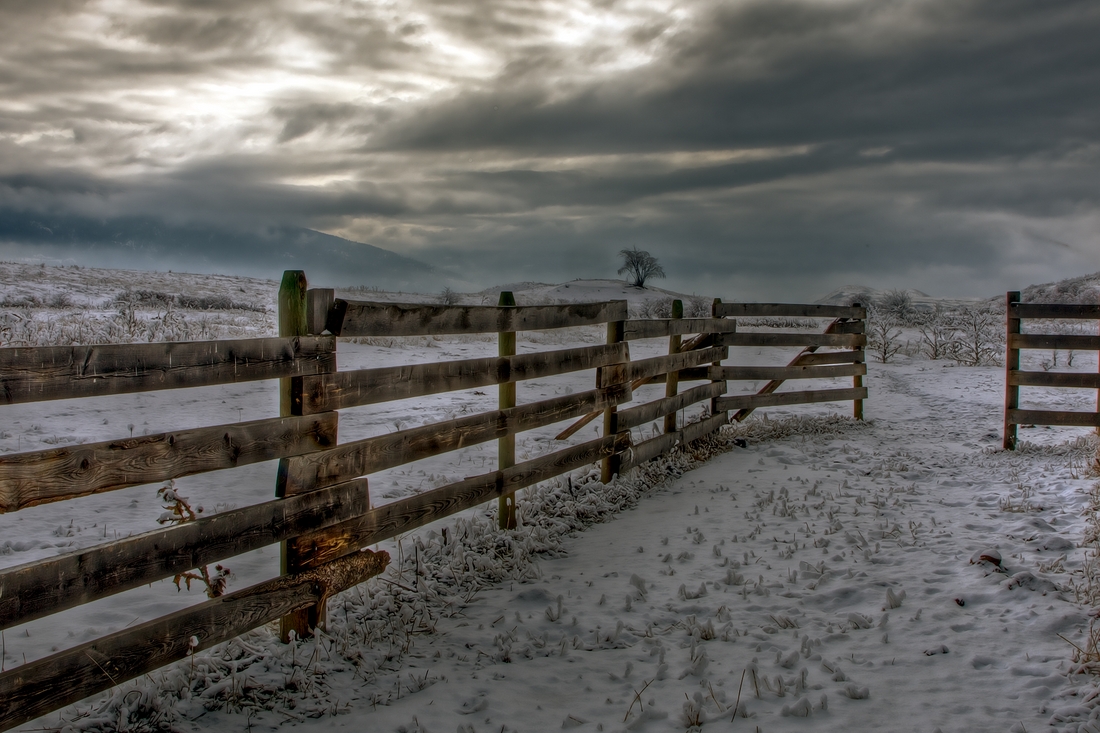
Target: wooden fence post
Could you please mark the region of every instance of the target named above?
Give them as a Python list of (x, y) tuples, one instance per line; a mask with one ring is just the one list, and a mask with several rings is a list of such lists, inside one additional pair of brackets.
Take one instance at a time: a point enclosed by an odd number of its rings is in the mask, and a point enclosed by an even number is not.
[[(299, 270), (284, 271), (278, 294), (278, 334), (282, 337), (304, 337), (310, 330), (307, 301), (307, 280), (304, 272)], [(280, 637), (285, 642), (289, 641), (291, 630), (299, 640), (306, 637), (312, 629), (323, 623), (323, 608), (319, 604), (290, 613), (280, 619)], [(292, 539), (280, 543), (280, 574), (285, 575), (300, 569)], [(291, 416), (295, 399), (295, 380), (283, 377), (280, 381), (280, 416)], [(286, 459), (280, 459), (280, 474), (285, 474)], [(282, 493), (277, 489), (277, 495)]]
[[(855, 419), (863, 421), (864, 417), (864, 405), (862, 399), (857, 399), (853, 401), (853, 415)], [(853, 378), (853, 388), (859, 388), (863, 387), (863, 375), (855, 375)], [(861, 327), (860, 333), (866, 332), (866, 321), (861, 319), (860, 323)], [(864, 354), (864, 361), (861, 363), (865, 363), (865, 346), (860, 346), (858, 350)], [(860, 307), (861, 303), (853, 303), (853, 307)]]
[[(512, 529), (516, 528), (515, 493), (501, 495), (498, 500), (498, 523), (500, 529)], [(515, 434), (511, 433), (498, 439), (498, 469), (502, 471), (515, 465)], [(516, 406), (516, 381), (511, 381), (498, 385), (498, 408), (502, 411)], [(503, 357), (516, 355), (516, 332), (498, 332), (498, 355)], [(509, 291), (502, 291), (499, 296), (498, 305), (504, 307), (514, 307), (516, 304), (513, 293)]]
[(321, 335), (326, 329), (328, 315), (334, 303), (334, 289), (328, 288), (313, 288), (306, 291), (306, 315), (307, 333), (314, 335)]
[(1013, 347), (1013, 335), (1021, 333), (1021, 322), (1019, 318), (1013, 318), (1011, 311), (1014, 304), (1019, 303), (1021, 295), (1020, 291), (1009, 291), (1006, 297), (1006, 335), (1005, 378), (1005, 407), (1003, 435), (1003, 450), (1015, 450), (1017, 442), (1017, 424), (1010, 422), (1009, 411), (1019, 409), (1019, 386), (1012, 383), (1011, 373), (1018, 371), (1020, 366), (1020, 349)]
[[(719, 298), (714, 298), (712, 302), (711, 315), (712, 318), (719, 318), (718, 312), (723, 301)], [(713, 397), (710, 403), (711, 415), (717, 415), (721, 410), (718, 409), (719, 397)], [(714, 381), (721, 381), (723, 386), (721, 391), (722, 395), (726, 395), (728, 388), (728, 382), (721, 380), (711, 380)], [(721, 361), (712, 362), (712, 366), (721, 367), (722, 363)], [(728, 423), (729, 414), (726, 410), (726, 422)], [(737, 329), (735, 325), (734, 332)]]
[[(665, 397), (676, 396), (678, 389), (678, 371), (672, 369), (666, 376), (666, 384)], [(676, 413), (672, 412), (664, 417), (664, 434), (675, 433), (677, 429), (676, 418)], [(677, 334), (669, 336), (669, 356), (680, 352), (682, 336)], [(670, 319), (683, 319), (683, 301), (678, 299), (672, 302)]]
[[(613, 453), (603, 459), (601, 467), (601, 482), (606, 485), (620, 472), (621, 464), (621, 454)], [(621, 343), (624, 339), (625, 333), (625, 321), (612, 321), (607, 323), (607, 330), (606, 343), (611, 344)], [(618, 432), (616, 421), (617, 406), (612, 405), (604, 411), (604, 438)], [(597, 386), (600, 386), (599, 381), (600, 370), (597, 370)]]

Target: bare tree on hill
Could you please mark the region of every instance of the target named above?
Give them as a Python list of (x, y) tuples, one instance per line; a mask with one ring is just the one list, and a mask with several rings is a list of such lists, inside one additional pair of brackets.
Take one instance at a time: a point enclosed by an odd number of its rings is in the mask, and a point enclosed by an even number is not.
[(662, 278), (666, 277), (664, 270), (655, 258), (647, 251), (639, 250), (635, 247), (621, 250), (619, 254), (624, 258), (624, 265), (616, 272), (621, 275), (627, 274), (633, 286), (644, 288), (646, 280), (650, 278)]

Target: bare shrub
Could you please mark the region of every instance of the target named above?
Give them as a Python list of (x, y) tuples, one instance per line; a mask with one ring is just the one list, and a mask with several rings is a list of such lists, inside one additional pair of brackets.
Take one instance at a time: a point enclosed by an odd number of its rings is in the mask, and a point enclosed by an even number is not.
[(867, 334), (868, 342), (868, 348), (876, 359), (881, 363), (886, 363), (902, 349), (903, 345), (901, 340), (902, 334), (897, 322), (891, 315), (883, 312), (875, 305), (870, 305), (868, 309)]
[(689, 318), (706, 318), (712, 316), (712, 300), (701, 296), (692, 296), (685, 301), (685, 316)]
[(919, 343), (921, 351), (927, 358), (934, 360), (948, 358), (951, 354), (952, 343), (956, 334), (947, 313), (938, 305), (932, 312), (919, 315), (917, 319), (917, 326), (920, 336)]
[(874, 307), (878, 309), (882, 314), (892, 319), (895, 324), (906, 325), (912, 323), (915, 313), (911, 297), (906, 291), (894, 289), (887, 291), (874, 303)]
[(1002, 314), (987, 305), (977, 305), (960, 308), (951, 314), (950, 322), (955, 334), (950, 349), (950, 355), (959, 365), (976, 366), (998, 363), (1003, 350), (1004, 336)]
[(665, 319), (671, 317), (672, 307), (672, 299), (646, 299), (633, 308), (635, 318), (644, 319)]

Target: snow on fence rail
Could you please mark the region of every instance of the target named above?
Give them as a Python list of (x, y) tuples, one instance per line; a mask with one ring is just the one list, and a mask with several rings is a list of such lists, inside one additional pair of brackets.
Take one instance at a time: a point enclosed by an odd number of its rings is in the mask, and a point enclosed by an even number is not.
[[(1022, 321), (1026, 319), (1058, 320), (1063, 319), (1086, 320), (1100, 320), (1100, 304), (1052, 304), (1020, 303), (1020, 291), (1009, 291), (1006, 297), (1006, 386), (1004, 416), (1003, 445), (1004, 450), (1015, 450), (1017, 442), (1017, 429), (1019, 425), (1042, 425), (1100, 427), (1100, 373), (1094, 374), (1020, 370), (1020, 351), (1024, 349), (1055, 349), (1100, 351), (1100, 336), (1022, 333)], [(1069, 388), (1092, 388), (1098, 390), (1097, 412), (1031, 410), (1019, 409), (1020, 386), (1064, 387)]]
[[(360, 549), (497, 498), (501, 527), (515, 526), (515, 491), (601, 460), (605, 479), (709, 434), (728, 422), (728, 408), (740, 419), (759, 406), (853, 399), (860, 418), (864, 397), (863, 308), (773, 304), (715, 304), (710, 319), (684, 319), (678, 301), (669, 320), (627, 320), (626, 301), (517, 307), (507, 292), (497, 307), (409, 305), (336, 300), (331, 289), (307, 289), (304, 273), (289, 270), (279, 289), (279, 338), (186, 343), (0, 349), (0, 405), (15, 403), (280, 378), (280, 417), (0, 456), (0, 512), (279, 458), (274, 499), (0, 571), (0, 630), (276, 543), (283, 543), (281, 576), (0, 673), (0, 731), (8, 729), (279, 618), (284, 638), (324, 626), (326, 599), (385, 570), (389, 555)], [(500, 409), (338, 445), (338, 409), (497, 384)], [(337, 372), (336, 337), (464, 334), (498, 332), (499, 357)], [(499, 446), (497, 470), (376, 507), (370, 505), (366, 476), (375, 472), (496, 439)], [(518, 464), (514, 459), (516, 433), (581, 417), (560, 439), (603, 414), (604, 435)], [(608, 324), (605, 345), (515, 355), (515, 331)], [(521, 405), (515, 403), (516, 381), (595, 369), (594, 390)], [(835, 317), (824, 333), (739, 333), (732, 316)], [(805, 346), (785, 367), (723, 367), (730, 346)], [(850, 377), (854, 388), (773, 394), (786, 379)], [(669, 355), (631, 361), (629, 340), (668, 337)], [(770, 379), (757, 395), (724, 397), (728, 380)], [(630, 428), (665, 418), (663, 435), (632, 445)], [(666, 397), (630, 407), (635, 387), (664, 382)], [(677, 427), (676, 411), (709, 400), (710, 417)], [(679, 381), (703, 381), (681, 392)], [(846, 351), (814, 353), (824, 345)]]

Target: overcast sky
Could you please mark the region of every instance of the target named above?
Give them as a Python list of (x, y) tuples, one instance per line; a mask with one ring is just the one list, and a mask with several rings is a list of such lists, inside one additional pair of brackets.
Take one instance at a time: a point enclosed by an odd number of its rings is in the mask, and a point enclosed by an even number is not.
[(0, 5), (0, 206), (13, 210), (78, 212), (103, 217), (140, 213), (245, 225), (292, 224), (362, 241), (453, 269), (480, 286), (509, 281), (615, 276), (618, 250), (635, 245), (658, 256), (669, 276), (662, 287), (743, 300), (813, 299), (844, 283), (917, 288), (941, 296), (987, 295), (1100, 269), (1100, 1), (1083, 0), (397, 0), (393, 2), (261, 0), (1, 0)]

